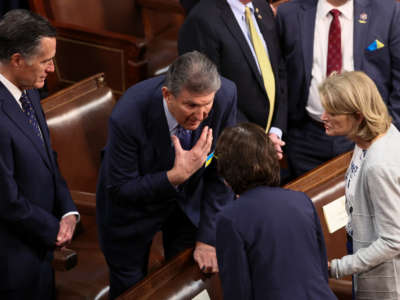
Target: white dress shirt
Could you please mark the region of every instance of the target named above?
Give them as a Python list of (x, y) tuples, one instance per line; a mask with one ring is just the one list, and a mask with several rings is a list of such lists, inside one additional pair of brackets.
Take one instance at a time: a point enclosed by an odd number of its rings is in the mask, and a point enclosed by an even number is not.
[(4, 85), (14, 98), (21, 109), (22, 111), (22, 105), (20, 101), (21, 95), (22, 95), (22, 91), (5, 77), (0, 73), (0, 82)]
[[(174, 117), (170, 112), (168, 108), (168, 106), (166, 101), (163, 97), (163, 106), (166, 117), (170, 135), (175, 135), (177, 134), (177, 130), (179, 125), (177, 121)], [(171, 140), (171, 144), (172, 146), (172, 142)]]
[(320, 118), (324, 110), (322, 106), (318, 90), (319, 85), (326, 79), (327, 63), (328, 41), (330, 25), (333, 17), (329, 12), (333, 9), (337, 9), (341, 12), (339, 19), (341, 26), (342, 67), (342, 70), (350, 71), (354, 71), (353, 43), (354, 19), (354, 4), (353, 0), (349, 0), (343, 5), (338, 7), (334, 7), (325, 0), (319, 0), (317, 6), (314, 36), (313, 54), (312, 75), (308, 99), (306, 109), (310, 117), (317, 121), (321, 121)]
[[(250, 11), (252, 12), (251, 16), (252, 16), (253, 23), (258, 34), (261, 40), (265, 50), (268, 56), (268, 48), (258, 26), (258, 24), (254, 14), (254, 7), (251, 1), (245, 5), (238, 0), (226, 0), (231, 9), (234, 15), (237, 22), (240, 27), (247, 42), (251, 51), (257, 66), (261, 75), (261, 70), (259, 66), (256, 54), (251, 41), (251, 37), (249, 28), (245, 18), (245, 6), (249, 7)], [(281, 138), (282, 134), (282, 130), (275, 127), (271, 127), (269, 133), (274, 133)], [(267, 3), (264, 5), (268, 5)]]

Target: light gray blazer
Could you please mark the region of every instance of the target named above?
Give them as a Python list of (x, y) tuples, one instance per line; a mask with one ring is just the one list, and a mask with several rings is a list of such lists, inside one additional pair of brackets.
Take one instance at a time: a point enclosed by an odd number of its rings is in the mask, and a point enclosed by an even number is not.
[(331, 263), (331, 275), (339, 277), (354, 274), (355, 281), (356, 299), (400, 299), (400, 133), (392, 124), (387, 133), (372, 144), (368, 150), (360, 169), (356, 185), (352, 216), (353, 242), (354, 254), (345, 256), (340, 259), (334, 259)]

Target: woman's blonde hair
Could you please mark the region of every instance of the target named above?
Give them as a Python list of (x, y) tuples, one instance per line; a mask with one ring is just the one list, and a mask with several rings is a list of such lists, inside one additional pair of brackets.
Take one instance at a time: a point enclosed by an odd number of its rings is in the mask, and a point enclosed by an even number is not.
[(377, 136), (387, 131), (390, 126), (392, 120), (389, 114), (386, 106), (375, 84), (365, 73), (358, 71), (344, 72), (340, 74), (333, 74), (329, 77), (320, 85), (319, 90), (322, 104), (326, 112), (332, 114), (347, 114), (356, 116), (357, 113), (361, 114), (363, 118), (358, 127), (354, 128), (353, 132), (349, 133), (351, 138), (359, 138), (365, 141), (370, 141)]

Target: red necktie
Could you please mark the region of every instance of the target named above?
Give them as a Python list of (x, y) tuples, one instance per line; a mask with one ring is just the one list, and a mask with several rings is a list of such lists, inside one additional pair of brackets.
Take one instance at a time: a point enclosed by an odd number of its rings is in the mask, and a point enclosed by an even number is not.
[(332, 9), (330, 12), (333, 17), (330, 27), (329, 32), (328, 44), (327, 65), (327, 77), (334, 71), (340, 72), (342, 68), (342, 63), (341, 40), (341, 28), (339, 19), (340, 11), (336, 9)]

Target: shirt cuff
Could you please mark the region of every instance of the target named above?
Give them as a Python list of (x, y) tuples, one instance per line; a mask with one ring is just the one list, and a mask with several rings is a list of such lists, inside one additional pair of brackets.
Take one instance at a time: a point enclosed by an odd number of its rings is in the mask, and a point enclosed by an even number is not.
[(80, 221), (80, 214), (76, 211), (72, 211), (70, 212), (69, 212), (63, 215), (62, 218), (64, 218), (70, 215), (75, 215), (77, 218), (76, 223), (79, 223)]
[(282, 130), (276, 127), (271, 127), (269, 133), (269, 134), (273, 133), (277, 135), (280, 139), (282, 138), (282, 134), (283, 134)]

